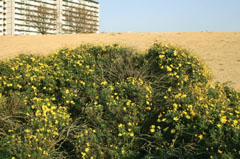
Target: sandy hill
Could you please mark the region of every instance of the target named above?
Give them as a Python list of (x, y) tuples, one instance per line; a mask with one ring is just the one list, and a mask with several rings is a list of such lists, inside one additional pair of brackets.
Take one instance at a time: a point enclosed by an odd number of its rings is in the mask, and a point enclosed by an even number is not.
[(240, 32), (209, 32), (183, 33), (178, 33), (112, 33), (90, 34), (61, 35), (47, 35), (25, 36), (0, 36), (0, 58), (4, 58), (13, 57), (18, 54), (23, 53), (34, 53), (41, 54), (45, 55), (60, 48), (67, 46), (71, 47), (75, 47), (81, 44), (87, 43), (100, 44), (100, 43), (105, 44), (118, 43), (144, 51), (152, 45), (156, 41), (173, 42), (174, 44), (188, 49), (205, 61), (213, 73), (215, 81), (226, 82), (230, 82), (236, 88), (240, 89)]

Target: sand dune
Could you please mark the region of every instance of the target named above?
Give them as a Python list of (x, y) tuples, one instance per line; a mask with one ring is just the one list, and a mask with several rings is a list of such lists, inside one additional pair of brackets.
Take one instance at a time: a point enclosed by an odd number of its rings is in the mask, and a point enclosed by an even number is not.
[(208, 67), (212, 70), (214, 77), (214, 81), (226, 82), (230, 82), (235, 88), (240, 89), (240, 32), (207, 32), (185, 33), (178, 33), (112, 33), (90, 34), (61, 35), (47, 35), (25, 36), (0, 36), (0, 58), (4, 59), (5, 58), (13, 57), (21, 53), (35, 53), (45, 55), (51, 52), (66, 46), (75, 47), (81, 44), (87, 43), (98, 44), (102, 43), (103, 44), (119, 43), (127, 46), (136, 48), (140, 51), (144, 51), (147, 49), (156, 41), (172, 42), (176, 45), (186, 48), (190, 50), (197, 55), (207, 63)]

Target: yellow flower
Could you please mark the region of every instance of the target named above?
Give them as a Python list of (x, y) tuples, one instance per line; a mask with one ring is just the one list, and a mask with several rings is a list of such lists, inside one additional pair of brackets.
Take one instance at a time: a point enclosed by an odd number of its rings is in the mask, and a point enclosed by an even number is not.
[(107, 81), (103, 81), (102, 83), (101, 81), (101, 85), (106, 85), (107, 83)]
[(176, 117), (173, 118), (174, 121), (178, 121), (180, 119)]
[(18, 84), (17, 85), (17, 86), (20, 90), (22, 87), (22, 86)]
[(133, 137), (134, 135), (133, 131), (131, 134), (130, 132), (130, 136)]
[(129, 99), (126, 104), (128, 107), (131, 103), (131, 101)]
[(170, 72), (172, 71), (172, 68), (168, 66), (167, 67), (167, 71)]
[(85, 157), (86, 155), (86, 153), (82, 152), (81, 151), (82, 157)]
[(25, 132), (28, 133), (31, 131), (29, 129), (25, 129)]
[(57, 109), (57, 106), (52, 106), (51, 108), (52, 110)]
[(85, 152), (88, 152), (89, 150), (89, 148), (85, 148)]
[(184, 94), (180, 97), (183, 98), (188, 97), (186, 96), (188, 95)]
[(151, 107), (147, 107), (144, 109), (148, 110), (151, 110)]
[(177, 56), (177, 52), (178, 51), (174, 50), (174, 56)]
[(130, 122), (127, 124), (130, 126), (133, 124)]
[(80, 81), (81, 84), (84, 85), (85, 85), (85, 82), (84, 81)]
[(6, 85), (9, 87), (13, 86), (12, 85), (11, 83)]
[(118, 128), (121, 128), (125, 125), (121, 124), (120, 124), (119, 123)]
[(48, 155), (48, 152), (44, 150), (43, 153), (44, 155)]
[(224, 124), (227, 122), (226, 116), (224, 116), (219, 120)]
[(13, 130), (9, 129), (8, 132), (13, 132)]
[(175, 129), (171, 129), (171, 134), (173, 134), (177, 131)]
[(69, 94), (69, 90), (64, 91), (67, 93), (65, 94)]
[(238, 123), (238, 121), (237, 120), (233, 120), (233, 125), (237, 125)]
[(155, 131), (155, 129), (153, 128), (149, 130), (151, 131), (149, 132), (154, 133)]
[(203, 137), (203, 135), (201, 133), (199, 136), (200, 141)]
[(38, 109), (35, 113), (35, 114), (37, 117), (41, 115), (41, 111), (39, 110)]
[(178, 107), (179, 106), (175, 103), (174, 102), (173, 107), (177, 109)]
[(192, 105), (188, 105), (188, 108), (191, 109), (194, 107)]
[(219, 151), (218, 149), (218, 153), (221, 154), (224, 152), (220, 150)]
[(56, 136), (60, 135), (59, 134), (59, 133), (55, 131), (52, 133)]
[(188, 115), (186, 115), (186, 119), (190, 119), (191, 117)]
[(166, 56), (164, 55), (159, 55), (159, 58), (164, 58)]
[(34, 86), (31, 87), (35, 90), (38, 89)]

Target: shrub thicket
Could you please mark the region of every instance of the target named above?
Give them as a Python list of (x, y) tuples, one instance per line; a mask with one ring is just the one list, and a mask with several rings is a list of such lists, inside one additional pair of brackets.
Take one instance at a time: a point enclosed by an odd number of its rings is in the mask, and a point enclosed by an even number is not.
[(134, 50), (117, 45), (103, 46), (84, 45), (74, 49), (65, 48), (46, 57), (42, 57), (34, 55), (21, 55), (13, 59), (0, 62), (0, 158), (92, 158), (132, 158), (240, 158), (240, 93), (236, 90), (222, 84), (211, 84), (210, 75), (198, 58), (190, 55), (187, 50), (156, 42), (144, 55), (138, 54)]

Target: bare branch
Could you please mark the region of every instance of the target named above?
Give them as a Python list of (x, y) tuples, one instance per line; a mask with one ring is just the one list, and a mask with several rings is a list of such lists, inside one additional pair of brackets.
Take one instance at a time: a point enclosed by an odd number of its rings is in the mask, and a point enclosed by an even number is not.
[(66, 17), (66, 22), (68, 29), (65, 29), (66, 32), (73, 33), (71, 32), (78, 33), (92, 33), (96, 32), (96, 24), (93, 24), (97, 22), (92, 19), (95, 17), (93, 13), (85, 7), (77, 6), (73, 6), (75, 7), (69, 7), (69, 8), (65, 10), (64, 16)]
[(38, 32), (42, 34), (46, 34), (49, 33), (50, 30), (55, 30), (57, 25), (57, 13), (56, 9), (45, 7), (47, 6), (41, 5), (39, 6), (37, 6), (35, 10), (27, 10), (27, 14), (26, 15), (28, 22), (31, 26), (31, 28), (37, 29)]

